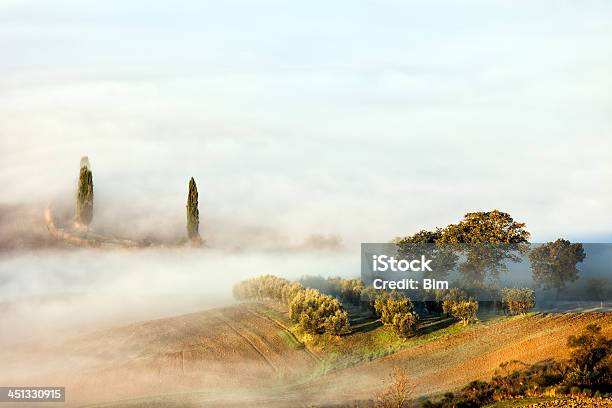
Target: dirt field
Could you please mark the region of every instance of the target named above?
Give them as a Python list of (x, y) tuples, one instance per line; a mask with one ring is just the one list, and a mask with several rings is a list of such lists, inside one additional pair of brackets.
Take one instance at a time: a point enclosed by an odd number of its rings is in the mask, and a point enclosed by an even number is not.
[(414, 381), (414, 396), (429, 395), (460, 387), (475, 379), (486, 379), (491, 377), (502, 362), (517, 360), (527, 363), (567, 357), (566, 341), (568, 336), (582, 331), (587, 324), (594, 323), (600, 324), (608, 336), (612, 335), (612, 313), (587, 313), (583, 314), (549, 314), (512, 318), (485, 325), (477, 325), (458, 334), (414, 347), (376, 361), (333, 373), (309, 385), (309, 387), (318, 389), (318, 399), (330, 402), (339, 402), (369, 398), (395, 365), (404, 367)]
[(274, 320), (245, 307), (231, 307), (159, 320), (149, 321), (83, 335), (50, 345), (24, 345), (18, 350), (0, 353), (4, 368), (0, 373), (0, 383), (22, 385), (45, 384), (66, 385), (69, 402), (78, 404), (138, 397), (144, 395), (184, 392), (196, 389), (210, 390), (247, 388), (255, 386), (268, 388), (292, 381), (299, 375), (317, 364), (318, 358), (305, 350), (295, 338)]
[(284, 327), (283, 317), (275, 310), (263, 307), (240, 305), (165, 319), (143, 322), (73, 337), (68, 340), (44, 345), (23, 345), (20, 349), (0, 352), (3, 368), (0, 374), (0, 383), (20, 385), (66, 385), (70, 406), (109, 402), (108, 406), (156, 407), (173, 406), (235, 407), (242, 406), (289, 407), (343, 403), (371, 398), (395, 364), (404, 367), (414, 381), (414, 396), (421, 396), (457, 388), (472, 380), (489, 378), (503, 361), (516, 360), (531, 363), (550, 358), (564, 358), (567, 354), (565, 343), (568, 335), (580, 332), (588, 323), (600, 323), (608, 335), (612, 335), (612, 314), (600, 313), (543, 315), (504, 319), (474, 326), (442, 338), (420, 342), (392, 355), (348, 368), (335, 370), (323, 375), (317, 372), (321, 357), (306, 350)]

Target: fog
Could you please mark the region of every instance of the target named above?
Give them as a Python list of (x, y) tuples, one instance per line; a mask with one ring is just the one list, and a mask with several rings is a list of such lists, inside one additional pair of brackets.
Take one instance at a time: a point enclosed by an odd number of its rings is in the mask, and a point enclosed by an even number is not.
[(306, 274), (359, 276), (359, 255), (346, 252), (314, 251), (282, 252), (230, 252), (211, 249), (164, 249), (125, 250), (67, 249), (20, 253), (2, 257), (0, 266), (0, 342), (19, 342), (39, 336), (65, 332), (67, 328), (78, 330), (97, 328), (109, 325), (176, 315), (226, 305), (232, 303), (232, 285), (242, 279), (267, 273), (294, 279)]
[[(40, 344), (118, 325), (188, 313), (232, 304), (231, 285), (244, 278), (268, 273), (295, 279), (303, 274), (358, 276), (360, 242), (387, 242), (395, 237), (456, 222), (467, 212), (500, 209), (526, 225), (536, 243), (563, 237), (588, 243), (612, 240), (612, 189), (610, 98), (612, 58), (609, 49), (611, 6), (602, 2), (586, 6), (546, 1), (530, 5), (476, 1), (460, 5), (448, 1), (368, 4), (291, 3), (230, 1), (221, 3), (186, 1), (173, 8), (153, 0), (144, 6), (115, 0), (95, 4), (64, 0), (52, 5), (33, 0), (0, 3), (0, 42), (3, 46), (0, 82), (0, 345), (8, 355), (22, 347), (26, 356)], [(80, 157), (89, 156), (94, 182), (94, 215), (90, 230), (109, 236), (155, 242), (149, 249), (91, 249), (70, 247), (50, 237), (41, 214), (48, 205), (60, 227), (72, 219)], [(200, 232), (207, 245), (202, 248), (176, 246), (185, 235), (185, 205), (189, 177), (194, 177), (199, 187)], [(31, 366), (11, 367), (26, 378), (38, 364), (33, 356)], [(145, 382), (152, 373), (139, 373)]]
[(384, 242), (403, 234), (456, 222), (466, 212), (500, 208), (526, 224), (536, 243), (563, 237), (592, 242), (610, 239), (612, 229), (608, 216), (611, 203), (610, 72), (612, 62), (606, 39), (611, 37), (610, 4), (568, 4), (560, 8), (553, 2), (524, 5), (477, 1), (459, 6), (454, 2), (371, 5), (290, 4), (232, 1), (222, 4), (187, 1), (169, 11), (161, 2), (151, 2), (147, 8), (114, 0), (95, 5), (66, 0), (54, 7), (35, 0), (0, 4), (4, 57), (0, 69), (0, 199), (2, 203), (46, 202), (72, 194), (81, 155), (90, 156), (97, 200), (95, 226), (110, 224), (127, 233), (174, 234), (182, 232), (187, 183), (192, 175), (199, 184), (204, 233), (217, 240), (226, 232), (245, 229), (281, 240), (301, 241), (310, 234), (339, 235), (348, 247), (363, 242)]
[[(268, 377), (272, 374), (256, 355), (242, 356), (246, 344), (239, 343), (237, 355), (226, 343), (217, 353), (185, 358), (185, 354), (203, 347), (219, 347), (219, 342), (225, 342), (228, 328), (218, 328), (209, 316), (201, 324), (210, 340), (189, 333), (194, 329), (180, 324), (183, 315), (233, 304), (232, 285), (242, 279), (267, 273), (295, 280), (304, 274), (358, 276), (360, 253), (337, 248), (312, 248), (308, 243), (291, 248), (277, 249), (223, 249), (208, 247), (157, 246), (143, 249), (53, 247), (21, 248), (3, 252), (0, 257), (0, 358), (3, 362), (0, 381), (14, 385), (59, 384), (67, 387), (68, 405), (163, 393), (177, 393), (205, 389), (209, 393), (197, 393), (198, 398), (216, 407), (220, 400), (225, 404), (241, 404), (245, 401), (271, 401), (282, 397), (275, 390), (279, 379)], [(306, 372), (314, 367), (296, 365), (298, 372)], [(172, 318), (159, 323), (150, 319)], [(160, 344), (156, 338), (166, 339)]]

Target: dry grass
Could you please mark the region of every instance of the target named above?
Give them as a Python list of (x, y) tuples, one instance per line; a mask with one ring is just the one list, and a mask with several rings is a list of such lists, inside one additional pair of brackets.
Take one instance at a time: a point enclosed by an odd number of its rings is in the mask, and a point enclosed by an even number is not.
[(0, 383), (30, 385), (62, 384), (66, 386), (69, 401), (76, 405), (124, 400), (110, 405), (138, 407), (171, 406), (234, 407), (242, 406), (287, 407), (344, 403), (350, 401), (371, 399), (397, 365), (409, 376), (414, 398), (459, 388), (474, 379), (488, 379), (502, 361), (517, 360), (532, 363), (546, 359), (567, 357), (566, 340), (569, 335), (580, 332), (589, 323), (599, 323), (607, 335), (612, 335), (612, 313), (531, 315), (497, 320), (466, 327), (452, 325), (440, 330), (422, 332), (420, 336), (406, 340), (392, 354), (354, 361), (345, 368), (339, 363), (326, 373), (320, 370), (334, 353), (341, 356), (363, 355), (398, 341), (382, 327), (333, 339), (318, 349), (318, 356), (305, 348), (288, 329), (289, 323), (283, 310), (259, 305), (241, 305), (220, 309), (133, 324), (73, 337), (59, 344), (24, 345), (18, 350), (0, 350), (3, 369), (0, 373)]

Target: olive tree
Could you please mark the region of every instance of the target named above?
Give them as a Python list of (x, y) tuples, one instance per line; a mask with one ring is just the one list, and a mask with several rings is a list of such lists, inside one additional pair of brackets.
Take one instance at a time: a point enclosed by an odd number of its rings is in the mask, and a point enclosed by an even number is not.
[(502, 304), (505, 310), (510, 314), (524, 314), (526, 313), (535, 307), (535, 294), (533, 289), (529, 288), (505, 288), (501, 290), (502, 298)]

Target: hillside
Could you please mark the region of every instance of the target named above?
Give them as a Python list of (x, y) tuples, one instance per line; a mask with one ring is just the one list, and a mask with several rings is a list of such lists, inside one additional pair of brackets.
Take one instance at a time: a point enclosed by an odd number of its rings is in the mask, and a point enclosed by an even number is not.
[[(69, 338), (52, 346), (24, 345), (20, 352), (0, 353), (7, 369), (0, 373), (0, 382), (39, 384), (66, 384), (70, 402), (75, 405), (113, 401), (109, 406), (201, 406), (228, 407), (248, 405), (282, 407), (305, 406), (309, 404), (340, 403), (371, 398), (394, 365), (402, 365), (414, 380), (416, 396), (432, 394), (461, 386), (473, 379), (490, 377), (501, 362), (517, 359), (527, 363), (566, 356), (565, 340), (570, 334), (577, 333), (590, 323), (600, 323), (608, 335), (612, 335), (612, 314), (600, 313), (541, 315), (496, 319), (466, 328), (451, 326), (393, 345), (401, 350), (385, 357), (333, 366), (328, 361), (341, 361), (340, 355), (353, 348), (364, 347), (386, 339), (385, 328), (379, 327), (336, 340), (333, 347), (318, 347), (316, 355), (304, 348), (285, 327), (285, 317), (277, 309), (263, 305), (245, 304), (164, 319), (137, 323)], [(36, 372), (23, 367), (29, 364), (40, 368), (38, 378), (17, 374)]]
[[(282, 381), (290, 381), (317, 364), (318, 359), (301, 346), (299, 342), (277, 322), (251, 308), (237, 306), (133, 324), (69, 338), (52, 346), (46, 344), (24, 345), (18, 350), (0, 352), (4, 367), (0, 375), (0, 383), (23, 384), (65, 384), (68, 390), (68, 397), (71, 402), (79, 404), (89, 402), (113, 400), (144, 395), (186, 391), (197, 389), (239, 388), (253, 386), (271, 387)], [(39, 373), (36, 378), (31, 377), (34, 372)]]
[[(612, 313), (584, 313), (582, 314), (541, 314), (496, 320), (486, 324), (479, 324), (443, 338), (421, 343), (389, 356), (364, 364), (329, 374), (323, 379), (311, 383), (308, 387), (319, 389), (319, 398), (329, 402), (343, 402), (347, 400), (371, 398), (381, 381), (388, 376), (393, 366), (398, 365), (405, 368), (414, 383), (414, 396), (430, 395), (460, 387), (475, 379), (489, 379), (502, 362), (517, 360), (530, 364), (548, 359), (566, 358), (567, 354), (566, 340), (568, 336), (581, 332), (588, 324), (595, 323), (601, 325), (608, 336), (612, 335)], [(323, 394), (326, 384), (335, 384)]]

